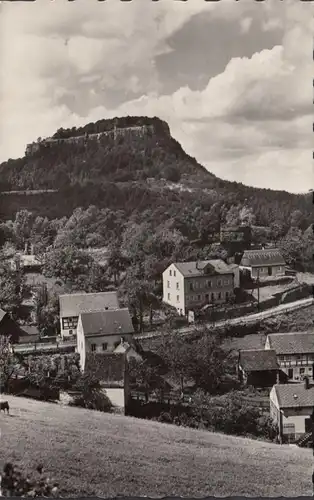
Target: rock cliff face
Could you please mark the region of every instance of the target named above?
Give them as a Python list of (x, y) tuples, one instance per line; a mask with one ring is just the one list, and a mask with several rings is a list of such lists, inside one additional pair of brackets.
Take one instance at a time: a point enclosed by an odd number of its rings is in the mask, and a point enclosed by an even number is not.
[(25, 157), (1, 163), (0, 171), (0, 219), (14, 218), (16, 212), (24, 208), (32, 211), (37, 215), (52, 217), (61, 217), (71, 214), (76, 207), (86, 207), (93, 205), (114, 210), (122, 210), (127, 214), (132, 214), (147, 210), (153, 213), (181, 213), (184, 206), (188, 211), (199, 210), (206, 213), (214, 203), (229, 204), (250, 203), (260, 211), (262, 206), (268, 205), (263, 210), (265, 220), (273, 212), (274, 204), (280, 205), (289, 214), (291, 210), (298, 208), (305, 214), (313, 211), (312, 196), (297, 196), (288, 193), (257, 189), (222, 180), (216, 177), (185, 152), (180, 145), (171, 135), (168, 124), (158, 118), (138, 117), (121, 117), (87, 124), (83, 127), (68, 129), (59, 129), (53, 136), (28, 145)]

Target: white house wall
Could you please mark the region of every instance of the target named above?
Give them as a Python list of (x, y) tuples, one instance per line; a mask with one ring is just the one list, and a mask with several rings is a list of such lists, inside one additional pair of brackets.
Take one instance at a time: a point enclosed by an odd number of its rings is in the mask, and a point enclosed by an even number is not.
[(163, 272), (163, 301), (168, 304), (176, 308), (177, 312), (179, 313), (185, 314), (185, 305), (184, 282), (184, 277), (176, 267), (173, 263)]

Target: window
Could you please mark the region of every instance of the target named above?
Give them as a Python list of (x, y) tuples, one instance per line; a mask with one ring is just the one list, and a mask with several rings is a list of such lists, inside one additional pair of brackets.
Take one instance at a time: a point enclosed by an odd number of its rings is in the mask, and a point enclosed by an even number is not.
[(212, 286), (212, 282), (209, 280), (207, 280), (206, 284), (208, 288), (211, 288)]
[(172, 276), (172, 270), (169, 270), (169, 275)]
[(192, 291), (193, 291), (193, 283), (190, 283), (189, 286), (189, 290)]
[(96, 351), (96, 344), (91, 344), (91, 350), (92, 352)]
[(281, 271), (281, 266), (278, 266), (278, 271)]
[(171, 282), (167, 281), (167, 288), (170, 288), (170, 283)]
[(108, 344), (107, 343), (103, 343), (102, 346), (102, 350), (105, 351), (107, 350)]
[(229, 279), (225, 279), (224, 281), (224, 285), (229, 285)]
[(168, 300), (170, 300), (170, 293), (168, 293)]
[(227, 300), (229, 297), (229, 293), (227, 290), (225, 294), (226, 298)]
[(197, 297), (199, 302), (201, 299), (201, 295), (198, 295)]
[(305, 368), (300, 368), (300, 375), (304, 375), (305, 373)]
[(177, 302), (179, 302), (180, 298), (178, 294), (177, 296), (176, 299), (177, 297)]
[(218, 299), (221, 299), (221, 292), (219, 292), (218, 295)]
[(199, 283), (197, 282), (195, 282), (195, 289), (199, 288)]
[(176, 271), (174, 269), (174, 273), (173, 274), (175, 278), (176, 276)]
[(176, 289), (179, 290), (179, 282), (177, 282), (176, 285)]
[(65, 317), (67, 318), (62, 318), (62, 325), (63, 329), (67, 330), (72, 329), (77, 329), (78, 317)]

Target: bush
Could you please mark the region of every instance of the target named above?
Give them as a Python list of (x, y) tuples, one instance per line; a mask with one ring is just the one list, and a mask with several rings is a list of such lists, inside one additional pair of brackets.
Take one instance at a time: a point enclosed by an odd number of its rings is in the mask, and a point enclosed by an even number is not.
[(4, 466), (1, 478), (1, 492), (2, 496), (29, 497), (55, 497), (58, 493), (58, 483), (51, 483), (48, 477), (42, 477), (43, 467), (40, 465), (36, 468), (37, 476), (32, 479), (28, 476), (24, 476), (18, 468), (10, 463), (6, 463)]
[(172, 423), (173, 421), (173, 419), (169, 412), (162, 412), (157, 419), (159, 421), (157, 422), (168, 423)]
[(74, 397), (73, 400), (69, 404), (69, 406), (73, 406), (78, 407), (95, 410), (103, 412), (110, 412), (113, 406), (109, 398), (104, 392), (99, 389), (91, 389), (89, 393), (85, 392), (79, 395)]

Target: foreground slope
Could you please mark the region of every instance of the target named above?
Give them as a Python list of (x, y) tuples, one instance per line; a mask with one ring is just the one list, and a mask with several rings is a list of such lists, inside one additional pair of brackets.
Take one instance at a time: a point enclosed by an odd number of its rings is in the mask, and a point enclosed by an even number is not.
[(311, 451), (285, 446), (281, 446), (246, 439), (175, 427), (170, 425), (119, 416), (114, 416), (86, 410), (71, 408), (7, 396), (11, 406), (11, 416), (1, 414), (1, 466), (8, 460), (18, 463), (25, 471), (42, 462), (47, 472), (60, 482), (61, 489), (60, 494), (73, 495), (97, 495), (101, 496), (134, 495), (163, 496), (167, 495), (200, 496), (214, 495), (219, 496), (244, 495), (251, 496), (294, 496), (311, 494), (311, 478), (313, 459)]

